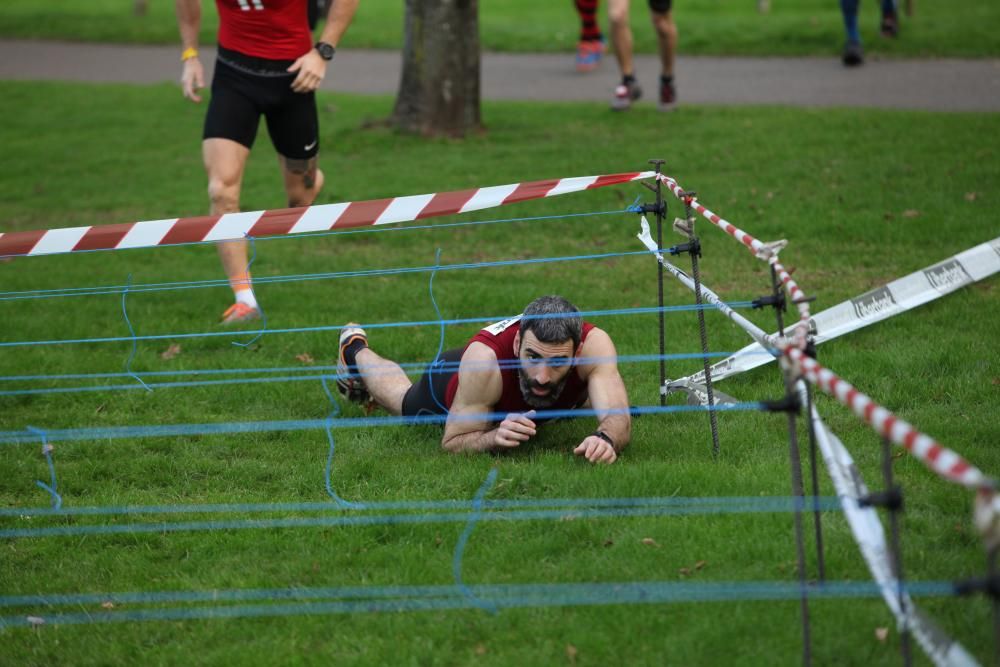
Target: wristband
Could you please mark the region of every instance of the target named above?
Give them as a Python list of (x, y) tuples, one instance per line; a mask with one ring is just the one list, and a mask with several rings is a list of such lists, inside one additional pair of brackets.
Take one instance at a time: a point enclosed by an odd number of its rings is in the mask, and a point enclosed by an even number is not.
[(181, 57), (182, 62), (198, 56), (198, 50), (192, 47), (188, 47), (182, 52)]
[(615, 449), (615, 444), (611, 437), (601, 430), (597, 430), (590, 435), (600, 438), (610, 445), (611, 445), (612, 449)]

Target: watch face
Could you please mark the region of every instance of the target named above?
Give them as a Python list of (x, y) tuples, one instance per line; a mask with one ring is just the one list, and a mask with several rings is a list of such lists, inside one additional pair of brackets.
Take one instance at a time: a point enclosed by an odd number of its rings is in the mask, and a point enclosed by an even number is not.
[(333, 46), (327, 43), (323, 42), (319, 42), (314, 46), (323, 59), (328, 60), (332, 60), (335, 50)]

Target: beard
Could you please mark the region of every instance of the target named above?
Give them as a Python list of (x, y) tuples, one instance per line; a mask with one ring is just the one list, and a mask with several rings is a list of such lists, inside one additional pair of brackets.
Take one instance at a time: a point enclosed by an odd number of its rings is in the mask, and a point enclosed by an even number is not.
[[(532, 381), (525, 374), (518, 371), (519, 387), (523, 398), (526, 403), (533, 408), (544, 409), (548, 408), (554, 405), (560, 396), (565, 386), (568, 379), (568, 374), (562, 378), (559, 382), (543, 384)], [(532, 388), (547, 389), (548, 393), (545, 395), (537, 395), (533, 393)]]

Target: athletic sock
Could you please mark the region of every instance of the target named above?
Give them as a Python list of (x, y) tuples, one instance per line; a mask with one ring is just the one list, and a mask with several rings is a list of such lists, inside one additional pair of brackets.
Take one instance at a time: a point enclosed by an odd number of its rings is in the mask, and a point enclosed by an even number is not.
[(253, 292), (248, 286), (246, 288), (235, 292), (235, 299), (237, 303), (241, 303), (251, 308), (258, 309), (259, 307)]
[(368, 347), (367, 344), (363, 338), (358, 337), (349, 343), (343, 350), (343, 357), (350, 373), (357, 375), (358, 371), (356, 363), (356, 356), (359, 351)]
[(630, 86), (636, 82), (636, 78), (635, 78), (634, 74), (630, 74), (626, 75), (623, 75), (622, 80), (622, 84), (626, 86)]
[(674, 79), (673, 75), (660, 75), (660, 81), (662, 85), (671, 85)]

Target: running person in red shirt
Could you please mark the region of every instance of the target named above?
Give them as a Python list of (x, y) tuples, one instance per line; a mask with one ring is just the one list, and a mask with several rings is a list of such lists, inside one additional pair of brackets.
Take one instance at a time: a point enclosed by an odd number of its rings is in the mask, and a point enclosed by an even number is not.
[[(212, 85), (212, 94), (205, 120), (202, 148), (212, 215), (238, 212), (243, 173), (256, 135), (261, 114), (265, 117), (271, 141), (277, 151), (289, 207), (311, 206), (324, 182), (323, 172), (316, 167), (319, 144), (318, 118), (314, 94), (323, 79), (337, 44), (354, 16), (359, 0), (332, 0), (320, 40), (313, 46), (308, 17), (308, 4), (315, 0), (215, 0), (219, 15), (218, 54)], [(259, 318), (260, 311), (251, 287), (246, 240), (223, 242), (216, 247), (237, 301), (222, 314), (224, 324)], [(197, 51), (201, 14), (201, 0), (176, 0), (176, 9), (183, 48), (181, 81), (184, 97), (200, 103), (199, 89), (204, 87), (204, 70)]]
[[(368, 347), (365, 331), (350, 324), (341, 332), (338, 387), (349, 399), (361, 402), (372, 400), (394, 415), (448, 414), (441, 445), (450, 452), (503, 450), (518, 447), (536, 435), (538, 425), (534, 410), (566, 410), (588, 406), (597, 412), (598, 427), (572, 450), (592, 463), (612, 463), (629, 441), (631, 424), (627, 394), (618, 370), (615, 346), (606, 332), (582, 320), (576, 307), (560, 296), (543, 296), (528, 305), (521, 316), (485, 327), (464, 348), (445, 352), (427, 368), (422, 378), (414, 385), (397, 364), (382, 357)], [(486, 416), (494, 412), (506, 416), (493, 422)]]

